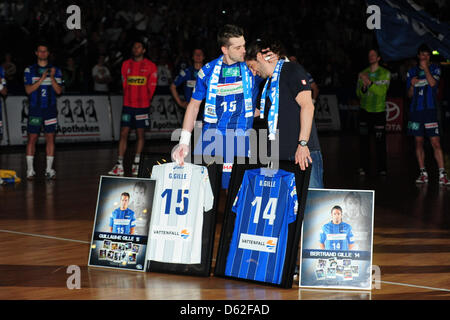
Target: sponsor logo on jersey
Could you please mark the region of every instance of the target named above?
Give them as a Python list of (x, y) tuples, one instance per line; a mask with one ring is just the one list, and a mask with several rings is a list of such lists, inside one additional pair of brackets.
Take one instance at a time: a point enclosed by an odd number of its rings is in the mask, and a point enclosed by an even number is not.
[(159, 240), (174, 240), (176, 241), (189, 240), (191, 239), (189, 230), (187, 228), (183, 228), (182, 227), (181, 232), (179, 227), (169, 226), (152, 226), (150, 235), (152, 239)]
[(306, 80), (302, 79), (301, 81), (303, 85), (306, 85), (307, 84)]
[(147, 78), (143, 76), (128, 76), (127, 79), (127, 84), (130, 85), (142, 86), (147, 84)]
[(251, 250), (271, 253), (275, 253), (277, 244), (278, 238), (262, 236), (241, 233), (238, 248)]
[(432, 122), (434, 123), (425, 123), (424, 125), (426, 129), (433, 129), (438, 127), (438, 123), (436, 122)]
[(186, 82), (186, 86), (190, 88), (194, 88), (196, 85), (196, 80), (189, 80)]
[(114, 225), (129, 225), (131, 220), (129, 219), (114, 219)]
[(225, 96), (235, 94), (242, 94), (243, 92), (243, 86), (242, 81), (239, 81), (234, 83), (220, 84), (217, 85), (217, 95), (220, 96)]
[(183, 229), (181, 232), (181, 236), (183, 239), (187, 239), (190, 235), (190, 234), (187, 229)]
[(272, 251), (275, 247), (276, 246), (276, 242), (275, 242), (272, 240), (268, 240), (266, 244), (266, 247), (270, 250)]
[(327, 234), (326, 236), (327, 240), (333, 241), (334, 240), (346, 240), (347, 234), (343, 233), (341, 234)]
[(225, 163), (224, 165), (223, 163), (223, 172), (232, 172), (232, 170), (233, 164), (229, 163)]
[(240, 76), (240, 68), (238, 67), (233, 67), (231, 68), (223, 68), (222, 71), (222, 76), (225, 77), (236, 77)]
[(40, 126), (42, 122), (42, 118), (38, 117), (34, 117), (32, 115), (29, 119), (29, 124), (35, 126)]

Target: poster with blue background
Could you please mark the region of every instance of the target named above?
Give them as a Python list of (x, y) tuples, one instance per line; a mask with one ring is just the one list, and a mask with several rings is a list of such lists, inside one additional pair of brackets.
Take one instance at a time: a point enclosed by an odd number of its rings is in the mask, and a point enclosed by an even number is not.
[(140, 178), (116, 177), (101, 176), (100, 181), (95, 218), (88, 265), (93, 266), (141, 271), (145, 271), (145, 266), (149, 226), (156, 180)]
[(304, 218), (301, 244), (300, 287), (371, 290), (374, 206), (374, 191), (364, 190), (309, 189)]

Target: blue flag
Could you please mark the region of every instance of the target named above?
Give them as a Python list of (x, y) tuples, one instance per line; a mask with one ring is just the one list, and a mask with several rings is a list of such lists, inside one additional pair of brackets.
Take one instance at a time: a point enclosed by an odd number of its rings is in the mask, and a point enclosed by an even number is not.
[(450, 25), (439, 21), (428, 14), (418, 5), (411, 0), (368, 0), (367, 5), (376, 5), (380, 8), (381, 18), (381, 22), (380, 29), (375, 29), (377, 39), (380, 49), (382, 58), (387, 61), (398, 60), (416, 56), (419, 45), (425, 43), (433, 50), (437, 50), (445, 59), (450, 59)]

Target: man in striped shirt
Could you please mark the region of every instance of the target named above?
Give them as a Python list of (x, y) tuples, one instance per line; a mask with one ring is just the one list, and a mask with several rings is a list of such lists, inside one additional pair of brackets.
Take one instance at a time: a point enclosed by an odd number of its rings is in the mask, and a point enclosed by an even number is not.
[(26, 68), (24, 72), (24, 83), (26, 93), (29, 97), (28, 138), (26, 150), (27, 170), (27, 179), (32, 180), (35, 176), (35, 172), (33, 166), (36, 144), (42, 126), (44, 129), (46, 144), (47, 165), (45, 175), (47, 179), (54, 179), (56, 176), (56, 171), (52, 168), (53, 164), (55, 148), (54, 142), (57, 125), (57, 119), (56, 96), (61, 94), (62, 90), (62, 74), (60, 69), (50, 64), (48, 60), (50, 52), (47, 44), (43, 43), (39, 43), (36, 48), (37, 63)]
[(152, 62), (144, 57), (146, 50), (144, 47), (144, 42), (138, 40), (134, 42), (132, 49), (132, 58), (123, 62), (121, 70), (123, 89), (123, 105), (121, 121), (121, 126), (118, 155), (117, 163), (109, 173), (111, 175), (124, 176), (123, 159), (126, 151), (129, 132), (131, 128), (136, 128), (137, 141), (135, 158), (132, 167), (132, 175), (137, 176), (140, 159), (140, 155), (144, 147), (145, 141), (144, 131), (149, 125), (149, 109), (157, 84), (157, 66)]
[(375, 141), (377, 165), (377, 172), (381, 175), (386, 175), (387, 168), (386, 161), (386, 136), (385, 132), (386, 120), (386, 97), (390, 81), (390, 72), (379, 65), (380, 57), (379, 52), (375, 49), (371, 49), (368, 54), (368, 60), (370, 65), (359, 74), (356, 92), (361, 101), (361, 105), (359, 117), (360, 139), (360, 165), (359, 174), (364, 176), (369, 169), (370, 134), (375, 133)]

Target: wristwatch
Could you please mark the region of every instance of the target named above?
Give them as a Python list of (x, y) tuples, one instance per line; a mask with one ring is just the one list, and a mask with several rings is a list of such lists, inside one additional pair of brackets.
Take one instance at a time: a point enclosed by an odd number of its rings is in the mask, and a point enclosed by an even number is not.
[(307, 141), (305, 140), (300, 140), (299, 142), (298, 140), (298, 145), (302, 146), (304, 146), (302, 147), (307, 146)]

